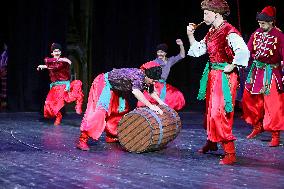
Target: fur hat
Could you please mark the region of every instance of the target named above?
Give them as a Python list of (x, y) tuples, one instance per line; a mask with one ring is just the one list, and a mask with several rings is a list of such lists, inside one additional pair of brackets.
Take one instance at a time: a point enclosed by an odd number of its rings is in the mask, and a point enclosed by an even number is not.
[(164, 43), (157, 45), (156, 50), (156, 51), (161, 50), (167, 53), (168, 49), (168, 45)]
[(276, 17), (276, 8), (272, 6), (266, 6), (262, 11), (257, 13), (256, 18), (256, 20), (268, 22), (275, 21)]
[(59, 49), (61, 52), (62, 48), (61, 45), (58, 43), (52, 43), (51, 47), (51, 51), (52, 53), (55, 49)]
[(227, 16), (230, 14), (230, 8), (228, 4), (225, 0), (203, 0), (201, 3), (201, 9), (204, 10), (208, 10), (213, 12), (218, 13), (222, 15)]

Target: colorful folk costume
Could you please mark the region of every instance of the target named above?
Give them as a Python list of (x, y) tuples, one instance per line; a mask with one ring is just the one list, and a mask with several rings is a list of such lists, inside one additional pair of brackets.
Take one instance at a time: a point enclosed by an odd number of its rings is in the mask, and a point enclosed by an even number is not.
[(93, 82), (89, 94), (87, 108), (82, 121), (80, 130), (82, 131), (76, 148), (83, 150), (90, 150), (87, 142), (89, 138), (96, 140), (98, 140), (104, 131), (106, 132), (106, 142), (117, 142), (117, 127), (119, 122), (123, 115), (124, 115), (130, 111), (128, 102), (126, 97), (132, 92), (135, 95), (134, 91), (139, 91), (143, 95), (142, 91), (146, 89), (153, 93), (154, 88), (153, 84), (146, 85), (145, 78), (148, 77), (156, 80), (160, 79), (162, 71), (159, 65), (153, 62), (148, 62), (146, 65), (145, 70), (134, 68), (128, 68), (114, 69), (111, 71), (97, 76)]
[(280, 131), (284, 129), (284, 101), (283, 74), (281, 68), (281, 63), (284, 59), (284, 34), (280, 31), (274, 25), (276, 13), (276, 8), (269, 6), (263, 9), (262, 12), (258, 13), (256, 18), (260, 26), (251, 36), (248, 43), (248, 47), (251, 53), (251, 66), (250, 71), (247, 77), (244, 94), (243, 95), (243, 117), (246, 122), (253, 126), (252, 133), (246, 137), (249, 139), (254, 138), (255, 136), (264, 131), (268, 131), (272, 133), (272, 138), (269, 144), (270, 147), (279, 146), (280, 140)]
[(235, 66), (247, 66), (249, 57), (249, 52), (245, 43), (236, 28), (223, 19), (223, 15), (228, 15), (230, 11), (227, 2), (224, 0), (204, 0), (201, 5), (201, 6), (204, 11), (204, 20), (206, 24), (212, 26), (203, 41), (197, 42), (193, 37), (194, 27), (192, 24), (187, 27), (187, 32), (191, 46), (187, 54), (194, 57), (198, 57), (208, 52), (210, 60), (207, 63), (200, 82), (200, 87), (198, 97), (199, 101), (206, 98), (206, 118), (205, 125), (207, 132), (207, 143), (199, 152), (204, 153), (217, 150), (217, 142), (221, 143), (226, 156), (220, 161), (220, 164), (232, 164), (236, 162), (235, 148), (234, 143), (235, 137), (232, 132), (234, 110), (234, 106), (238, 84), (238, 72)]
[(0, 61), (0, 94), (0, 110), (5, 110), (7, 105), (7, 70), (8, 56), (8, 52), (6, 44), (4, 44), (4, 50), (1, 54)]
[[(175, 87), (174, 87), (166, 82), (167, 79), (170, 72), (171, 67), (174, 65), (183, 58), (184, 58), (185, 55), (184, 51), (183, 44), (180, 45), (182, 45), (180, 54), (176, 55), (178, 56), (173, 56), (169, 58), (165, 58), (165, 60), (158, 58), (157, 58), (153, 61), (156, 62), (162, 67), (162, 74), (161, 79), (157, 82), (155, 83), (155, 87), (160, 98), (170, 107), (178, 111), (182, 109), (185, 105), (185, 100), (183, 94)], [(166, 53), (168, 48), (166, 44), (161, 44), (157, 46), (157, 52), (159, 55), (159, 51)], [(157, 103), (149, 94), (147, 91), (144, 91), (144, 94), (147, 99), (152, 103)], [(138, 107), (145, 106), (142, 102), (138, 101), (137, 105)]]
[(56, 118), (54, 124), (55, 126), (60, 125), (62, 119), (62, 115), (60, 111), (66, 103), (77, 102), (75, 107), (76, 113), (81, 114), (82, 112), (82, 105), (84, 96), (82, 90), (82, 83), (80, 80), (76, 80), (70, 81), (71, 74), (70, 73), (70, 67), (71, 61), (66, 58), (60, 58), (61, 50), (61, 46), (56, 43), (52, 43), (51, 50), (53, 55), (57, 53), (58, 57), (54, 55), (54, 58), (44, 58), (45, 65), (41, 65), (37, 68), (44, 69), (44, 68), (48, 69), (51, 82), (50, 86), (50, 90), (46, 98), (44, 109), (44, 117), (49, 118)]

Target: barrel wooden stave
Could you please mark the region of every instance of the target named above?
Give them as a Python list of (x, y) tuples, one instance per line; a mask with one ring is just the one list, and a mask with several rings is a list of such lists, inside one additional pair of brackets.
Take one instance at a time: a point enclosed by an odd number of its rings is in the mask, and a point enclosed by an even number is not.
[[(155, 150), (162, 148), (166, 145), (171, 141), (175, 139), (181, 129), (181, 123), (180, 118), (176, 111), (167, 107), (160, 106), (164, 113), (161, 115), (155, 114), (155, 116), (151, 115), (153, 114), (152, 110), (143, 108), (138, 108), (131, 112), (125, 115), (121, 120), (118, 127), (118, 135), (119, 141), (124, 148), (129, 151), (138, 153)], [(160, 121), (161, 125), (158, 125)], [(160, 137), (162, 132), (162, 138)], [(162, 127), (162, 130), (159, 128)]]

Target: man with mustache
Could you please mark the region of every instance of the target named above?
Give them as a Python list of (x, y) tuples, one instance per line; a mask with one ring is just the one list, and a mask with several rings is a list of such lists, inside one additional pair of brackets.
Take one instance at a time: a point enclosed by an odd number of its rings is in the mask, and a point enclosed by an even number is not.
[(276, 15), (276, 8), (271, 6), (267, 6), (259, 13), (257, 13), (256, 17), (259, 27), (251, 36), (248, 45), (251, 55), (251, 66), (249, 74), (248, 74), (243, 95), (243, 117), (246, 122), (253, 126), (253, 130), (246, 138), (251, 139), (264, 131), (268, 131), (272, 133), (272, 138), (269, 144), (270, 147), (274, 147), (279, 146), (280, 140), (280, 131), (284, 129), (284, 98), (283, 77), (283, 73), (281, 67), (281, 63), (284, 59), (284, 34), (279, 29), (275, 27)]
[[(155, 83), (155, 87), (160, 98), (170, 107), (176, 110), (181, 110), (185, 105), (185, 100), (183, 95), (181, 91), (180, 91), (175, 87), (167, 83), (166, 82), (166, 81), (168, 77), (172, 66), (173, 66), (183, 58), (185, 57), (185, 52), (182, 40), (177, 38), (176, 43), (180, 48), (180, 52), (179, 54), (175, 56), (167, 57), (168, 48), (167, 44), (164, 43), (157, 45), (156, 50), (156, 54), (157, 58), (153, 61), (158, 63), (161, 67), (162, 68), (162, 72), (161, 79), (157, 82)], [(144, 94), (147, 99), (152, 103), (157, 103), (149, 94), (147, 91), (144, 91)], [(144, 105), (142, 102), (138, 101), (137, 106), (139, 107)]]

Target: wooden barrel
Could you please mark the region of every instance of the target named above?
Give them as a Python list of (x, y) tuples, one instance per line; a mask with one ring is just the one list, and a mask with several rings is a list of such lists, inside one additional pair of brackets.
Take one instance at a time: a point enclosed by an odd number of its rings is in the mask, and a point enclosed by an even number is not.
[(174, 110), (167, 106), (159, 106), (163, 111), (163, 115), (159, 115), (147, 107), (138, 108), (130, 112), (123, 116), (118, 125), (118, 138), (120, 143), (127, 151), (139, 153), (148, 151), (152, 151), (157, 150), (162, 148), (171, 141), (175, 139), (181, 129), (181, 122), (178, 113)]

